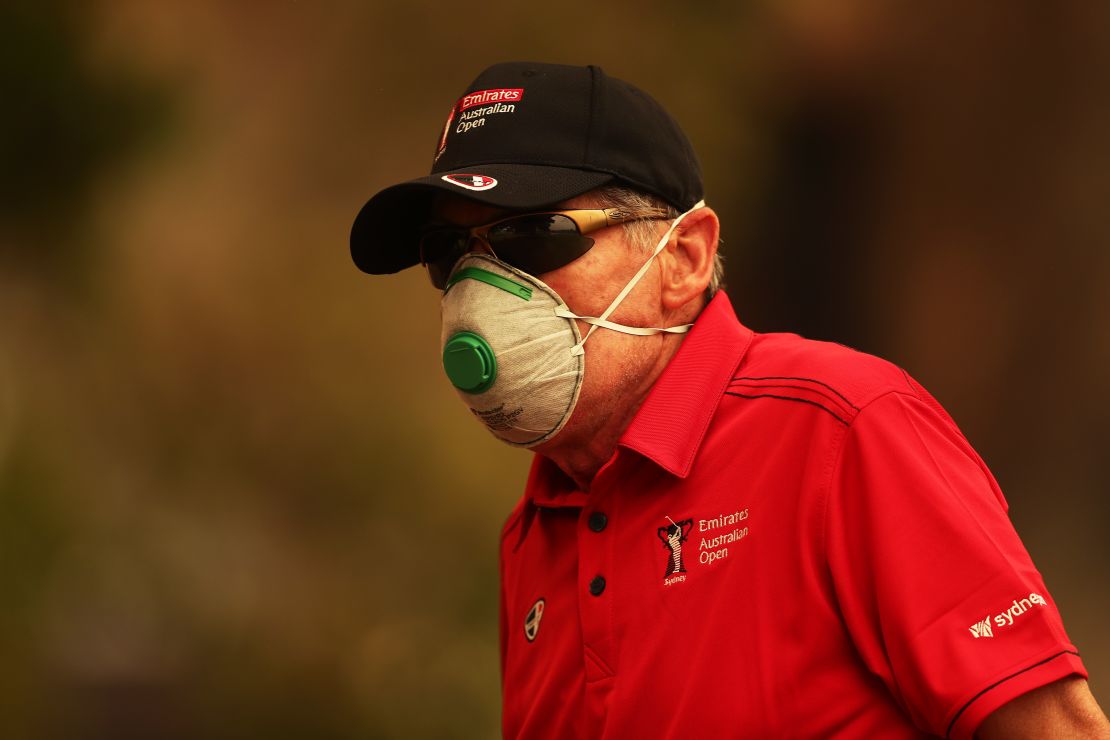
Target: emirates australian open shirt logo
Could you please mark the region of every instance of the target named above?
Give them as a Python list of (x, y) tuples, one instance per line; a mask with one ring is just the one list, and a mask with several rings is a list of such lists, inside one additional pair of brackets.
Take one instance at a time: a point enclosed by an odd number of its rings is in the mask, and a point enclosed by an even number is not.
[(683, 559), (683, 545), (687, 540), (689, 534), (693, 528), (693, 519), (688, 519), (676, 522), (668, 516), (669, 526), (659, 527), (657, 531), (658, 536), (667, 552), (664, 579), (664, 585), (685, 581), (686, 568)]
[[(664, 549), (665, 555), (664, 586), (685, 582), (687, 575), (687, 557), (697, 573), (720, 569), (729, 559), (741, 541), (749, 536), (749, 509), (726, 512), (705, 518), (691, 517), (677, 522), (669, 516), (665, 517), (669, 525), (657, 528), (657, 535)], [(695, 538), (686, 546), (690, 534), (695, 534)]]

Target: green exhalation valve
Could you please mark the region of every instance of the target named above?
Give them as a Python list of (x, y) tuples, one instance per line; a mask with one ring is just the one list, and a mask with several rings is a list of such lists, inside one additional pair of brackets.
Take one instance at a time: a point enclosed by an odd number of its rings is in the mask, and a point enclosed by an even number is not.
[(474, 333), (464, 331), (454, 335), (446, 342), (443, 353), (443, 365), (449, 379), (455, 387), (467, 393), (476, 394), (483, 393), (491, 387), (496, 379), (497, 367), (495, 355), (489, 344), (480, 336)]

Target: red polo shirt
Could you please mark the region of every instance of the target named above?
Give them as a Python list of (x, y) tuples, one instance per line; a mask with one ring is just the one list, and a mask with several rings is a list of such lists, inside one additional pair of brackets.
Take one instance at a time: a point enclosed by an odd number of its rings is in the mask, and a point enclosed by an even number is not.
[(702, 314), (623, 436), (616, 451), (584, 494), (546, 458), (536, 456), (523, 499), (506, 522), (501, 545), (501, 645), (504, 698), (503, 731), (506, 738), (918, 737), (926, 733), (968, 738), (986, 715), (1023, 692), (1085, 669), (1065, 633), (1056, 607), (1006, 515), (1006, 502), (987, 468), (936, 401), (895, 365), (849, 349), (785, 334), (755, 334), (738, 323), (727, 298), (719, 293)]

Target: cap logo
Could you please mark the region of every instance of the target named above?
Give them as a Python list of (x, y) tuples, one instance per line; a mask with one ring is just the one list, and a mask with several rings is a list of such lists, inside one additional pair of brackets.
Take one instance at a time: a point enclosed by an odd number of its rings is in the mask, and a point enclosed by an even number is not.
[(450, 133), (458, 108), (458, 102), (452, 107), (444, 126), (437, 148), (433, 163), (439, 160), (446, 148), (448, 135)]
[(483, 191), (492, 189), (498, 185), (498, 181), (494, 178), (478, 174), (448, 174), (441, 177), (442, 180), (462, 188), (473, 191)]
[(515, 102), (522, 99), (524, 88), (500, 88), (476, 91), (463, 96), (458, 102), (460, 112), (476, 106), (502, 102)]
[[(497, 88), (472, 92), (465, 95), (454, 104), (444, 125), (433, 162), (437, 162), (443, 154), (447, 146), (449, 134), (453, 131), (458, 135), (483, 126), (488, 115), (515, 112), (515, 103), (523, 98), (524, 88)], [(456, 117), (460, 122), (455, 126)]]

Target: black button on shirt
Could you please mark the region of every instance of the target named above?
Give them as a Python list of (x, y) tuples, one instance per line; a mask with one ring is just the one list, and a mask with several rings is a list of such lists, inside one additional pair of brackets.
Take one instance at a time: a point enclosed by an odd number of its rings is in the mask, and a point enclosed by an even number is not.
[(588, 517), (588, 527), (594, 532), (601, 532), (607, 525), (607, 516), (603, 513), (599, 511), (595, 511)]
[(589, 590), (592, 595), (599, 596), (604, 591), (606, 584), (605, 578), (599, 575), (592, 579), (589, 585)]

